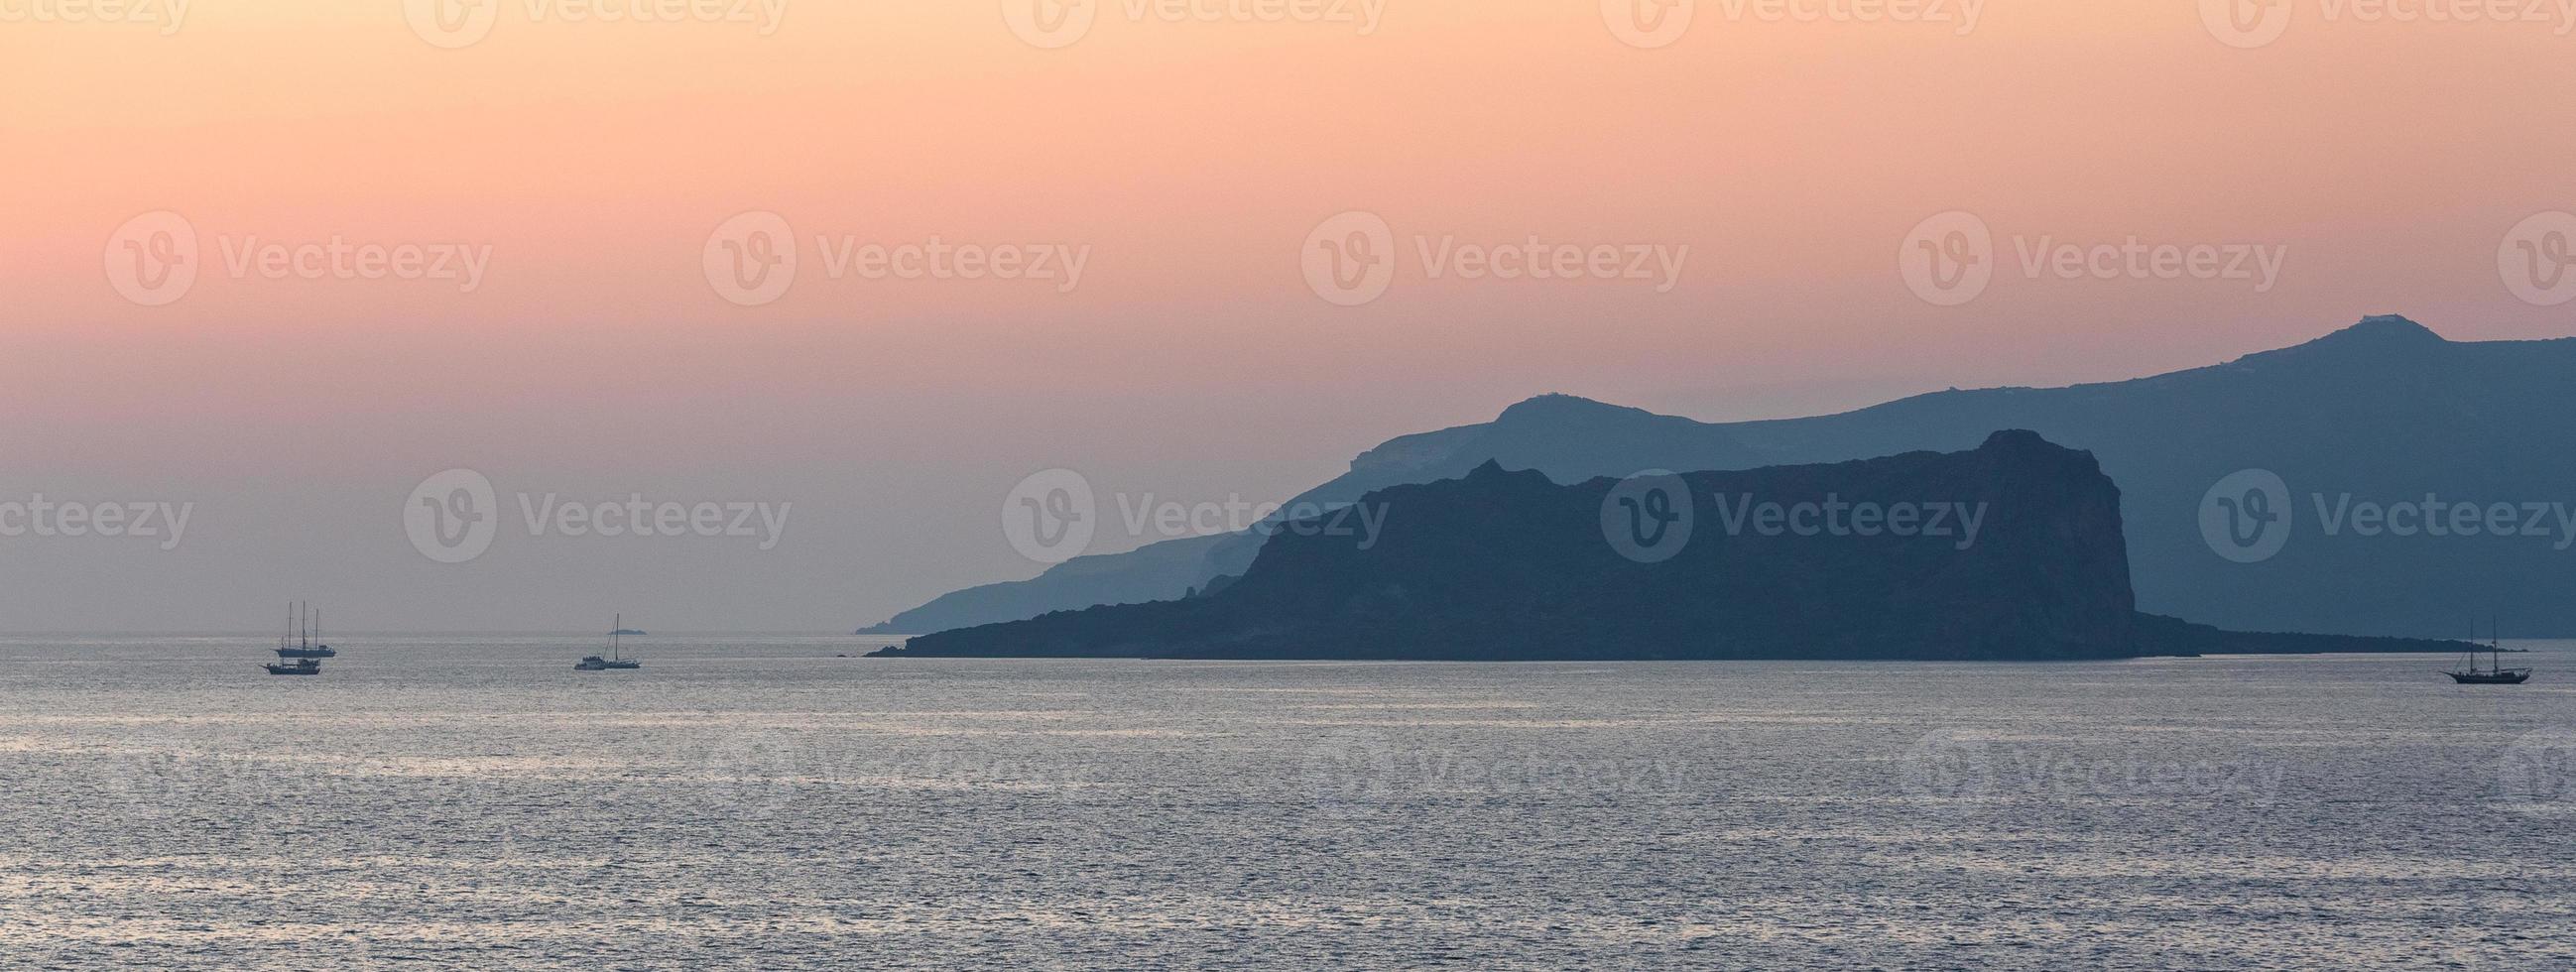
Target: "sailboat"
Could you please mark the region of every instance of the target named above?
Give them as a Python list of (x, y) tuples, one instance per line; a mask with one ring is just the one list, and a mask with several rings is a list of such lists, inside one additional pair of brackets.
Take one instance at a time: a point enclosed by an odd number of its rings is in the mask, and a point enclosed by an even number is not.
[(2500, 631), (2491, 628), (2492, 639), (2486, 649), (2492, 660), (2485, 668), (2480, 667), (2473, 623), (2472, 625), (2471, 650), (2466, 654), (2467, 664), (2463, 669), (2444, 672), (2458, 684), (2522, 684), (2530, 678), (2534, 670), (2528, 667), (2509, 669), (2501, 667)]
[[(301, 630), (300, 640), (292, 644), (283, 638), (277, 652), (278, 657), (285, 659), (322, 659), (336, 657), (337, 651), (322, 642), (319, 635), (320, 613), (317, 609), (309, 613), (309, 621)], [(290, 606), (291, 614), (297, 610)]]
[(310, 625), (301, 623), (304, 619), (296, 604), (289, 604), (287, 630), (282, 634), (277, 653), (281, 659), (295, 660), (264, 663), (262, 667), (271, 675), (294, 676), (312, 676), (321, 673), (320, 658), (337, 655), (326, 646), (314, 646)]
[(611, 631), (612, 644), (610, 654), (603, 656), (594, 654), (585, 657), (573, 667), (580, 671), (627, 670), (640, 668), (641, 660), (623, 659), (620, 650), (620, 638), (624, 630), (622, 615), (617, 615)]

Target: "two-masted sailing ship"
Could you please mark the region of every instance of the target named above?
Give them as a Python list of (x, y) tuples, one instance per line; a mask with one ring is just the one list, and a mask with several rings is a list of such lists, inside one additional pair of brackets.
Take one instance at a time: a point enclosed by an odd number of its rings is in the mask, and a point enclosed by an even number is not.
[[(2491, 639), (2480, 652), (2473, 625), (2470, 640), (2471, 649), (2466, 654), (2464, 667), (2444, 672), (2457, 684), (2521, 684), (2529, 680), (2534, 670), (2528, 667), (2506, 669), (2501, 664), (2500, 631), (2490, 628)], [(2486, 654), (2491, 659), (2483, 668), (2480, 663), (2480, 654)]]

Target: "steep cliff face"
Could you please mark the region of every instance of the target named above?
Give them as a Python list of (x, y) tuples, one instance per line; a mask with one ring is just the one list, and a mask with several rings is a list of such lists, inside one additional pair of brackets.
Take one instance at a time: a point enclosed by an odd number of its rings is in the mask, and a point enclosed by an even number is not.
[(1381, 489), (1361, 499), (1384, 524), (1373, 533), (1316, 522), (1272, 535), (1240, 579), (1210, 595), (1172, 602), (1102, 607), (915, 638), (900, 654), (926, 656), (1129, 656), (1225, 658), (1584, 659), (1782, 658), (2067, 659), (2134, 655), (2134, 612), (2116, 490), (2089, 455), (2057, 447), (2028, 432), (2002, 432), (1969, 453), (1917, 453), (1846, 463), (1556, 485), (1540, 474), (1485, 464), (1459, 479)]

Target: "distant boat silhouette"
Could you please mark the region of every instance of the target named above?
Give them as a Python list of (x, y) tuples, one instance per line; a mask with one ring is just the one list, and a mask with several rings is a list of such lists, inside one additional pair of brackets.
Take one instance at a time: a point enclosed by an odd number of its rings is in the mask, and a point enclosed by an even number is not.
[(2488, 652), (2493, 658), (2486, 668), (2480, 668), (2473, 624), (2472, 625), (2471, 650), (2466, 654), (2467, 664), (2464, 669), (2444, 672), (2458, 684), (2524, 684), (2532, 675), (2534, 670), (2528, 667), (2509, 669), (2501, 667), (2500, 632), (2492, 628)]
[(627, 630), (622, 627), (622, 614), (613, 622), (611, 651), (607, 656), (595, 655), (586, 656), (574, 666), (576, 670), (583, 671), (621, 670), (640, 669), (641, 661), (623, 659), (620, 650), (619, 637)]
[(309, 622), (299, 628), (294, 617), (303, 614), (290, 604), (289, 631), (282, 639), (276, 653), (282, 659), (322, 659), (336, 657), (337, 652), (326, 644), (320, 643), (318, 610), (310, 611)]
[(308, 676), (320, 674), (321, 669), (320, 660), (309, 658), (289, 662), (273, 662), (263, 663), (263, 667), (272, 675)]

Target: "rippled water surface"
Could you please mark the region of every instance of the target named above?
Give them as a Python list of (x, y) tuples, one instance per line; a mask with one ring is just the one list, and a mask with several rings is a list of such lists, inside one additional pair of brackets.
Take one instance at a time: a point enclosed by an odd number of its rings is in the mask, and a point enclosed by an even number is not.
[(1460, 665), (860, 660), (867, 638), (642, 638), (643, 671), (574, 673), (587, 639), (350, 637), (319, 678), (267, 677), (258, 638), (0, 640), (0, 968), (411, 968), (1292, 967), (2513, 968), (2576, 967), (2576, 644), (2535, 644), (2539, 679), (2519, 688), (2455, 688), (2425, 656), (2212, 659), (2059, 665), (1796, 663)]

